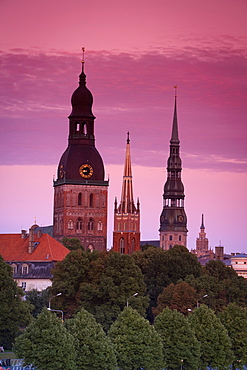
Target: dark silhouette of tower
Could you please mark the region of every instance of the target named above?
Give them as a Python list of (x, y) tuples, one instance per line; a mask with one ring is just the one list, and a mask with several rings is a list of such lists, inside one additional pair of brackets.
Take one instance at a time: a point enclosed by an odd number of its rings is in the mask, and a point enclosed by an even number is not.
[(214, 257), (213, 250), (208, 248), (208, 239), (206, 236), (204, 222), (204, 216), (202, 213), (202, 219), (200, 229), (199, 236), (196, 240), (196, 249), (190, 251), (194, 254), (199, 258), (200, 257), (208, 258), (212, 259)]
[(129, 132), (127, 135), (126, 154), (124, 171), (123, 178), (121, 200), (119, 206), (117, 206), (117, 198), (115, 199), (114, 220), (113, 243), (113, 250), (121, 253), (122, 254), (130, 254), (135, 251), (140, 249), (140, 207), (139, 200), (137, 200), (137, 207), (135, 206), (134, 201), (133, 194), (132, 175), (131, 164), (130, 149), (130, 145)]
[(179, 153), (180, 143), (178, 134), (177, 111), (177, 96), (175, 93), (175, 101), (173, 122), (171, 139), (170, 142), (170, 154), (167, 163), (167, 180), (164, 186), (163, 203), (163, 209), (160, 218), (160, 247), (165, 250), (171, 249), (174, 245), (182, 245), (186, 246), (187, 234), (187, 219), (184, 207), (184, 187), (181, 179), (182, 163)]
[(84, 72), (84, 59), (82, 62), (82, 71), (79, 77), (79, 86), (74, 92), (71, 99), (72, 111), (69, 117), (69, 129), (68, 146), (60, 160), (57, 171), (57, 179), (54, 183), (54, 222), (53, 233), (55, 238), (60, 240), (64, 237), (75, 237), (79, 238), (84, 248), (92, 250), (106, 250), (107, 226), (107, 209), (108, 181), (104, 181), (104, 165), (101, 157), (95, 146), (94, 125), (95, 117), (92, 112), (93, 96), (86, 86), (86, 76)]

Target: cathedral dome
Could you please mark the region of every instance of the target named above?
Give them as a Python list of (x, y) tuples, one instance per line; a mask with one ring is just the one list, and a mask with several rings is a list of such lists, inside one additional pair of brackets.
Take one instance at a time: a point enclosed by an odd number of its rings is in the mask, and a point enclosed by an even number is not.
[(70, 117), (77, 116), (90, 117), (95, 118), (92, 112), (93, 97), (90, 91), (86, 86), (86, 74), (85, 76), (83, 69), (82, 72), (79, 77), (79, 86), (73, 93), (71, 98), (72, 110)]

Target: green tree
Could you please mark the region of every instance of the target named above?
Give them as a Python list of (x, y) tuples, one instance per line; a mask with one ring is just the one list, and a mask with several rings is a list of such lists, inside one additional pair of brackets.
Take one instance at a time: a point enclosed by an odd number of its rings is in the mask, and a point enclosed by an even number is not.
[(211, 276), (215, 277), (219, 280), (223, 280), (225, 279), (237, 277), (237, 274), (235, 270), (231, 267), (227, 266), (220, 260), (211, 260), (205, 265), (204, 269), (205, 273)]
[(231, 340), (231, 348), (234, 355), (234, 359), (232, 365), (232, 369), (243, 369), (247, 364), (247, 309), (243, 307), (240, 307), (235, 304), (229, 304), (223, 311), (218, 314), (218, 316), (226, 329)]
[(192, 309), (196, 304), (197, 301), (196, 290), (187, 283), (186, 282), (182, 282), (175, 285), (171, 284), (165, 288), (158, 298), (158, 303), (157, 307), (153, 310), (155, 315), (161, 313), (165, 307), (169, 307), (169, 308), (177, 310), (185, 315), (189, 314), (188, 313), (188, 309)]
[(159, 335), (155, 330), (154, 326), (150, 325), (149, 321), (140, 316), (138, 312), (130, 307), (126, 308), (120, 314), (117, 319), (112, 325), (108, 334), (114, 345), (116, 350), (118, 367), (121, 370), (137, 370), (141, 369), (146, 370), (161, 370), (163, 364), (162, 357), (162, 341)]
[(224, 326), (216, 316), (213, 311), (206, 306), (202, 305), (193, 311), (189, 316), (189, 321), (198, 341), (200, 342), (201, 348), (201, 355), (199, 364), (199, 368), (203, 370), (209, 367), (215, 369), (224, 369), (227, 367), (229, 367), (232, 362), (233, 356), (231, 349), (231, 343), (227, 331)]
[(72, 370), (76, 369), (75, 364), (75, 355), (74, 340), (71, 334), (66, 329), (60, 319), (53, 313), (44, 308), (38, 316), (38, 318), (32, 321), (22, 334), (17, 338), (13, 349), (16, 354), (20, 358), (24, 359), (24, 363), (27, 365), (34, 365), (40, 370), (52, 370), (56, 369), (67, 370)]
[(33, 289), (27, 292), (26, 293), (26, 300), (31, 303), (34, 307), (34, 311), (33, 309), (32, 314), (36, 319), (39, 313), (40, 314), (43, 308), (48, 306), (49, 290), (49, 288), (46, 289), (41, 291), (36, 290), (38, 289)]
[(11, 349), (13, 342), (15, 338), (20, 332), (20, 327), (25, 326), (31, 321), (32, 317), (30, 313), (33, 307), (30, 303), (22, 300), (23, 294), (22, 289), (17, 287), (17, 283), (14, 281), (12, 267), (6, 263), (0, 254), (0, 342), (2, 346), (6, 349)]
[(63, 237), (62, 240), (62, 244), (71, 251), (79, 249), (84, 250), (84, 248), (81, 243), (79, 239), (77, 238), (73, 238)]
[(185, 316), (176, 310), (172, 310), (167, 307), (155, 318), (155, 328), (162, 338), (163, 344), (164, 363), (167, 370), (178, 370), (181, 368), (191, 370), (197, 370), (200, 357), (200, 344), (196, 338), (195, 334)]
[(80, 286), (82, 282), (89, 281), (89, 273), (90, 263), (92, 260), (97, 258), (98, 254), (97, 252), (90, 253), (89, 251), (83, 251), (79, 249), (70, 252), (62, 261), (57, 262), (55, 267), (52, 271), (53, 275), (52, 282), (52, 294), (62, 293), (58, 300), (57, 298), (58, 306), (56, 307), (60, 308), (69, 315), (73, 315), (77, 311), (79, 306), (78, 297), (78, 293)]
[(127, 299), (134, 294), (138, 292), (138, 295), (130, 301), (130, 305), (137, 310), (144, 317), (148, 303), (148, 297), (145, 296), (146, 288), (141, 270), (135, 264), (132, 258), (128, 255), (124, 255), (114, 252), (110, 252), (106, 254), (100, 255), (97, 261), (93, 261), (90, 266), (90, 270), (89, 275), (91, 278), (89, 282), (82, 282), (78, 296), (81, 300), (81, 304), (87, 311), (91, 312), (102, 326), (107, 331), (114, 320), (115, 320), (126, 305)]
[(116, 370), (116, 358), (113, 346), (111, 342), (103, 330), (100, 324), (97, 323), (92, 314), (91, 314), (84, 309), (81, 309), (77, 314), (74, 319), (66, 320), (66, 325), (69, 331), (73, 335), (76, 352), (76, 359), (75, 361), (77, 370), (89, 370), (93, 369), (102, 370)]

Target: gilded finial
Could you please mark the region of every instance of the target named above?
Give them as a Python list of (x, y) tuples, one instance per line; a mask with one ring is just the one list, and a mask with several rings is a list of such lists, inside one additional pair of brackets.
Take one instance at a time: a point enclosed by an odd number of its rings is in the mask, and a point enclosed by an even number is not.
[(175, 97), (177, 97), (177, 85), (174, 86), (175, 92)]
[(131, 133), (127, 132), (127, 144), (129, 144), (130, 140), (129, 138), (130, 134)]
[(85, 47), (82, 47), (82, 63), (85, 63), (84, 57)]

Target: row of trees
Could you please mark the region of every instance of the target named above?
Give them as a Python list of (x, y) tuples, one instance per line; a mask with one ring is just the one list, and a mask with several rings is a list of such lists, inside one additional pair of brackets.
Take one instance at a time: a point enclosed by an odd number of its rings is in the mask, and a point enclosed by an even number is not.
[(135, 310), (130, 307), (125, 307), (111, 326), (107, 334), (96, 321), (93, 315), (84, 309), (80, 310), (73, 319), (67, 319), (64, 324), (56, 315), (45, 308), (16, 340), (14, 350), (28, 365), (32, 364), (40, 370), (66, 369), (89, 370), (93, 369), (102, 370), (139, 370), (158, 370), (165, 369), (174, 370), (187, 369), (191, 370), (213, 368), (211, 369), (241, 368), (247, 364), (247, 309), (230, 303), (222, 312), (217, 315), (204, 304), (197, 308), (187, 317), (176, 310), (172, 310), (167, 307), (155, 318), (153, 326)]

